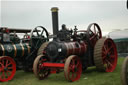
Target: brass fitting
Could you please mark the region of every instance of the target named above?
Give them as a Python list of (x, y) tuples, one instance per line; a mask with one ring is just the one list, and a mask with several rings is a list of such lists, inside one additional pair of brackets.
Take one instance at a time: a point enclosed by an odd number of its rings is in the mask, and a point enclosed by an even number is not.
[(52, 7), (51, 10), (53, 12), (58, 12), (59, 9), (56, 7)]

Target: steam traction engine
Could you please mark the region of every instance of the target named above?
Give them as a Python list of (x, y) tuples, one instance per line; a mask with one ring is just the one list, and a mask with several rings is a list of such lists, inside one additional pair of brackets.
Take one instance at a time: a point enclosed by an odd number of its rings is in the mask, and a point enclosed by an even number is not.
[(89, 25), (87, 30), (78, 30), (76, 26), (75, 26), (74, 30), (68, 30), (64, 24), (63, 23), (62, 28), (59, 32), (58, 29), (58, 8), (52, 8), (51, 11), (52, 9), (53, 29), (53, 41), (44, 43), (40, 48), (38, 52), (38, 54), (42, 54), (37, 57), (36, 58), (33, 65), (34, 74), (40, 79), (44, 79), (49, 76), (48, 75), (52, 73), (56, 73), (61, 72), (64, 68), (64, 72), (65, 78), (69, 81), (75, 81), (79, 79), (81, 75), (82, 71), (87, 69), (87, 67), (94, 66), (96, 66), (97, 69), (101, 71), (109, 72), (113, 72), (116, 66), (117, 62), (117, 52), (116, 47), (112, 39), (108, 38), (103, 38), (102, 35), (101, 30), (98, 24), (94, 23), (93, 23)]
[[(33, 29), (34, 30), (24, 29), (15, 29), (3, 27), (0, 28), (0, 81), (4, 82), (10, 80), (14, 77), (16, 70), (16, 69), (18, 70), (31, 71), (32, 69), (33, 63), (37, 55), (38, 48), (45, 42), (48, 41), (48, 34), (47, 30), (43, 27), (41, 26), (39, 26)], [(21, 39), (19, 38), (17, 34), (18, 34), (20, 33), (24, 34), (24, 37)]]

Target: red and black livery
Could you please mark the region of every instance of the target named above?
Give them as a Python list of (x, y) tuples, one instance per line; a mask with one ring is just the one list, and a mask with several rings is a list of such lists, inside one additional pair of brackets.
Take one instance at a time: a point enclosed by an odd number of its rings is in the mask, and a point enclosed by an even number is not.
[(97, 69), (101, 71), (109, 72), (113, 72), (116, 66), (117, 62), (117, 52), (115, 44), (112, 39), (102, 37), (101, 29), (100, 28), (98, 24), (94, 23), (90, 24), (87, 29), (88, 30), (78, 30), (76, 26), (75, 27), (75, 28), (70, 30), (68, 29), (67, 28), (65, 24), (62, 25), (62, 29), (58, 31), (58, 8), (55, 7), (55, 8), (50, 9), (52, 10), (53, 28), (53, 40), (49, 42), (44, 43), (40, 48), (38, 52), (38, 54), (40, 54), (35, 60), (33, 66), (34, 74), (40, 79), (44, 79), (49, 76), (48, 75), (52, 73), (56, 73), (60, 72), (64, 70), (64, 74), (66, 79), (69, 81), (75, 81), (79, 79), (81, 75), (82, 71), (87, 69), (87, 67), (94, 66), (96, 66)]

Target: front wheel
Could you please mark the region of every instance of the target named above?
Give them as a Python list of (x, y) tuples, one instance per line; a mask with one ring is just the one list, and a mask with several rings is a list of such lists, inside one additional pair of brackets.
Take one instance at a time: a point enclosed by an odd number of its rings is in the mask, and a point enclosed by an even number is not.
[(73, 82), (74, 81), (79, 80), (82, 72), (82, 65), (80, 60), (79, 57), (75, 56), (77, 55), (71, 55), (73, 56), (69, 56), (66, 61), (65, 64), (64, 68), (64, 72), (65, 78), (69, 81)]
[(46, 56), (40, 55), (38, 56), (37, 56), (34, 62), (33, 67), (33, 71), (35, 75), (35, 76), (41, 80), (45, 79), (46, 78), (47, 78), (50, 73), (50, 69), (47, 68), (42, 66), (43, 64), (43, 62), (47, 62), (48, 60), (48, 58)]
[(1, 56), (0, 59), (0, 80), (1, 82), (5, 82), (10, 80), (14, 77), (16, 70), (16, 64), (14, 60), (10, 57), (6, 56)]

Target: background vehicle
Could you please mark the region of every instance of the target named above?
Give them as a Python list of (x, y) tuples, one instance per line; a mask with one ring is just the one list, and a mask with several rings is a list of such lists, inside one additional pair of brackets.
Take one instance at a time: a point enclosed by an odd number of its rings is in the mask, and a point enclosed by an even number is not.
[[(17, 68), (17, 70), (21, 69), (25, 71), (32, 71), (32, 68), (35, 57), (36, 59), (38, 49), (44, 42), (48, 41), (48, 34), (47, 30), (43, 27), (41, 26), (39, 26), (33, 29), (34, 30), (24, 29), (14, 29), (3, 27), (0, 28), (0, 81), (4, 82), (5, 81), (11, 80), (14, 76)], [(24, 33), (24, 37), (21, 39), (20, 40), (20, 36), (16, 35), (19, 33)]]

